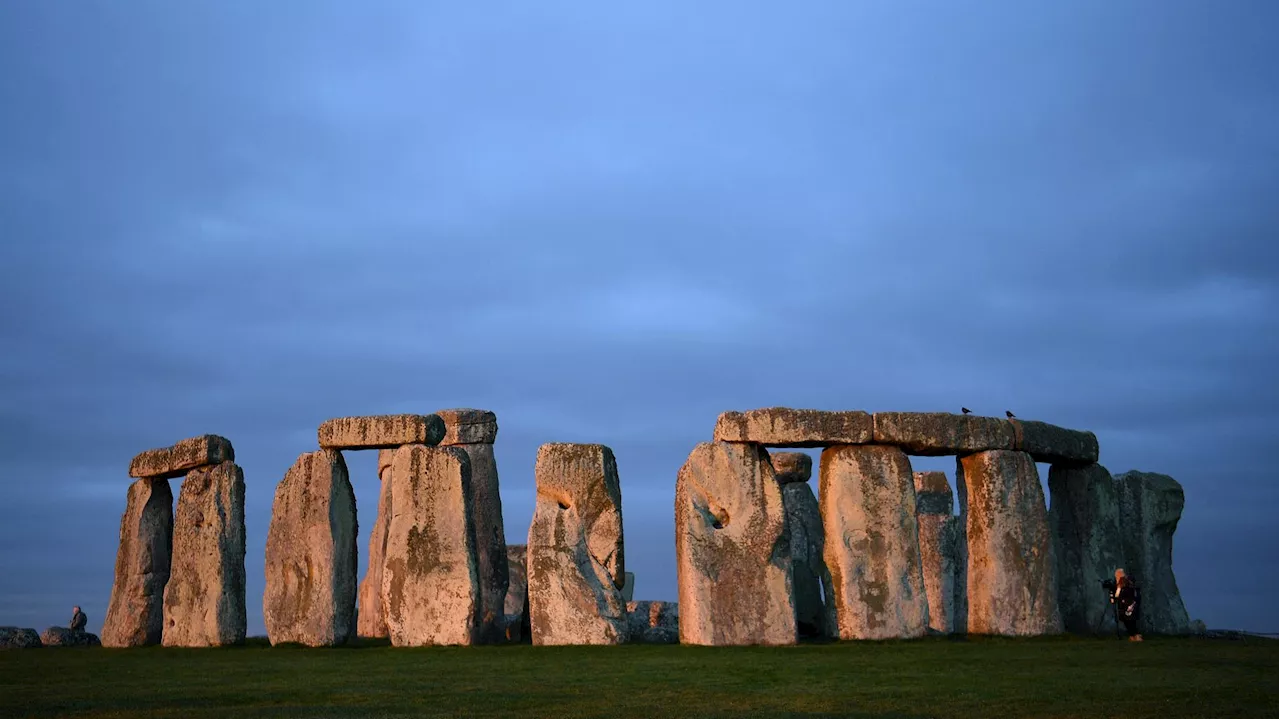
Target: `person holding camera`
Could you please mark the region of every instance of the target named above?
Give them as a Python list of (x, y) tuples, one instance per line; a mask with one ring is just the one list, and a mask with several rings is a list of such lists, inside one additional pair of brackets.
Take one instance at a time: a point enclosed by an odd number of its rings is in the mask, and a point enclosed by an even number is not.
[(1116, 568), (1115, 573), (1114, 588), (1111, 600), (1116, 606), (1116, 614), (1128, 633), (1130, 641), (1144, 641), (1138, 630), (1138, 623), (1140, 616), (1140, 596), (1137, 586), (1126, 574), (1122, 568)]

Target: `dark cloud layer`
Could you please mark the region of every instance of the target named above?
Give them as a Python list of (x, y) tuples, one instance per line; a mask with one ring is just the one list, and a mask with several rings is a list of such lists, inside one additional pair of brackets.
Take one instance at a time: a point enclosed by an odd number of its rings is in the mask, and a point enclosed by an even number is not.
[[(1190, 612), (1213, 625), (1275, 631), (1277, 397), (1274, 6), (1196, 3), (819, 4), (800, 9), (735, 3), (649, 4), (635, 9), (516, 3), (482, 12), (407, 3), (12, 3), (0, 7), (0, 446), (0, 623), (42, 626), (61, 621), (78, 602), (100, 623), (108, 598), (128, 460), (137, 451), (208, 431), (231, 437), (246, 473), (250, 631), (261, 633), (262, 555), (274, 486), (326, 417), (475, 406), (496, 410), (502, 427), (497, 451), (509, 541), (523, 539), (532, 511), (532, 460), (542, 441), (596, 441), (614, 446), (622, 472), (628, 553), (641, 596), (675, 598), (671, 504), (676, 470), (721, 410), (778, 404), (830, 408), (1004, 411), (1097, 431), (1109, 469), (1165, 471), (1183, 482), (1189, 501), (1176, 538), (1176, 570)], [(365, 532), (377, 507), (373, 458), (350, 457)], [(955, 470), (947, 460), (919, 460), (919, 467)]]

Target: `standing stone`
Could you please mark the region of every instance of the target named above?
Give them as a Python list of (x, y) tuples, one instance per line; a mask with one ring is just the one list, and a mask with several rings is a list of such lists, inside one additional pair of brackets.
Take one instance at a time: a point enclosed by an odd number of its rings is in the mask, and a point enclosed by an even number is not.
[(389, 525), (392, 515), (391, 494), (392, 484), (390, 478), (391, 462), (396, 450), (384, 450), (378, 452), (378, 474), (380, 481), (380, 489), (378, 509), (369, 542), (368, 564), (365, 577), (361, 583), (358, 591), (357, 636), (369, 638), (384, 638), (389, 636), (382, 596), (382, 580)]
[(789, 645), (797, 641), (796, 614), (791, 567), (790, 540), (782, 496), (766, 449), (755, 443), (718, 442), (698, 444), (678, 473), (675, 510), (676, 549), (680, 612), (679, 633), (680, 643), (706, 645)]
[(996, 450), (959, 457), (957, 465), (957, 482), (961, 496), (967, 542), (967, 632), (977, 634), (1036, 635), (1061, 633), (1063, 628), (1057, 600), (1056, 568), (1048, 519), (1043, 494), (1033, 458), (1024, 452)]
[(174, 520), (171, 574), (164, 593), (164, 614), (163, 645), (197, 647), (242, 643), (246, 636), (244, 486), (243, 470), (229, 460), (216, 466), (191, 470), (182, 482)]
[(821, 512), (827, 535), (824, 547), (826, 564), (831, 574), (839, 638), (844, 639), (882, 639), (924, 636), (930, 623), (919, 546), (915, 491), (909, 459), (899, 448), (879, 445), (834, 446), (822, 452), (820, 471)]
[(529, 532), (528, 582), (532, 641), (536, 645), (593, 644), (619, 644), (627, 641), (628, 616), (621, 592), (625, 573), (621, 495), (616, 462), (612, 451), (604, 445), (552, 443), (539, 447), (535, 469), (537, 491), (535, 512)]
[(481, 592), (481, 641), (489, 644), (502, 641), (504, 629), (504, 602), (508, 590), (509, 574), (501, 500), (493, 444), (473, 443), (456, 445), (468, 455), (471, 467), (470, 502), (474, 526), (478, 576)]
[(1101, 581), (1113, 578), (1114, 569), (1125, 566), (1119, 527), (1119, 504), (1114, 483), (1109, 472), (1100, 465), (1075, 466), (1054, 464), (1049, 473), (1050, 508), (1049, 515), (1055, 543), (1054, 551), (1057, 562), (1058, 602), (1065, 629), (1074, 633), (1112, 632), (1115, 624), (1109, 592), (1102, 587)]
[(470, 494), (471, 465), (466, 453), (459, 448), (406, 445), (395, 451), (391, 471), (393, 515), (389, 525), (382, 582), (383, 600), (391, 642), (393, 646), (468, 645), (479, 641), (481, 599)]
[(321, 450), (301, 455), (277, 487), (266, 543), (263, 616), (270, 643), (297, 643), (309, 646), (331, 646), (348, 642), (356, 631), (357, 521), (355, 499), (343, 457), (338, 450)]
[(139, 479), (128, 488), (126, 508), (120, 523), (120, 538), (115, 568), (115, 577), (101, 639), (104, 645), (110, 647), (127, 647), (160, 644), (163, 633), (164, 590), (170, 576), (173, 535), (173, 498), (168, 479)]
[(631, 572), (624, 572), (624, 583), (620, 591), (624, 602), (631, 602), (634, 595), (635, 575)]
[(770, 454), (776, 480), (780, 486), (788, 527), (798, 634), (805, 637), (829, 637), (835, 635), (836, 624), (834, 602), (823, 599), (833, 597), (831, 579), (824, 560), (824, 534), (819, 503), (808, 483), (812, 469), (812, 458), (806, 453), (777, 452)]
[(1120, 528), (1124, 550), (1126, 573), (1135, 579), (1142, 596), (1139, 625), (1142, 631), (1157, 634), (1184, 634), (1190, 632), (1191, 624), (1176, 583), (1172, 565), (1173, 539), (1185, 502), (1183, 489), (1177, 481), (1166, 475), (1131, 471), (1116, 477), (1116, 484), (1120, 499)]
[(916, 495), (916, 508), (922, 571), (929, 612), (929, 629), (939, 633), (950, 634), (957, 632), (955, 599), (957, 591), (959, 527), (959, 518), (952, 514), (952, 492), (943, 472), (916, 472), (914, 476)]
[(629, 621), (629, 641), (634, 643), (665, 644), (677, 643), (679, 638), (678, 623), (678, 604), (673, 602), (653, 601), (628, 601), (627, 606)]
[(506, 545), (509, 573), (509, 581), (507, 594), (504, 603), (505, 625), (505, 635), (508, 642), (520, 642), (530, 638), (529, 597), (527, 575), (527, 545)]

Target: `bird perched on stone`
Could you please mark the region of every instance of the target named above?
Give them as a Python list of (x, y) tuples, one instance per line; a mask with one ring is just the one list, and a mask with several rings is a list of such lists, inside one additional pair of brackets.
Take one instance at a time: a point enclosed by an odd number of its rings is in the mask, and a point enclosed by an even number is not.
[(1016, 418), (1015, 417), (1015, 415), (1010, 411), (1006, 410), (1006, 416), (1010, 419)]
[(965, 407), (961, 408), (963, 414), (967, 415), (971, 413), (971, 412), (972, 411)]

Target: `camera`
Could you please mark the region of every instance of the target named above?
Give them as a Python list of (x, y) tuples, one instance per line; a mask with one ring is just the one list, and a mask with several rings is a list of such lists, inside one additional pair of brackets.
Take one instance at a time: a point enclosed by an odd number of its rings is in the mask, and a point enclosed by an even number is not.
[(1108, 578), (1101, 580), (1101, 586), (1109, 592), (1113, 592), (1116, 588), (1116, 580)]

